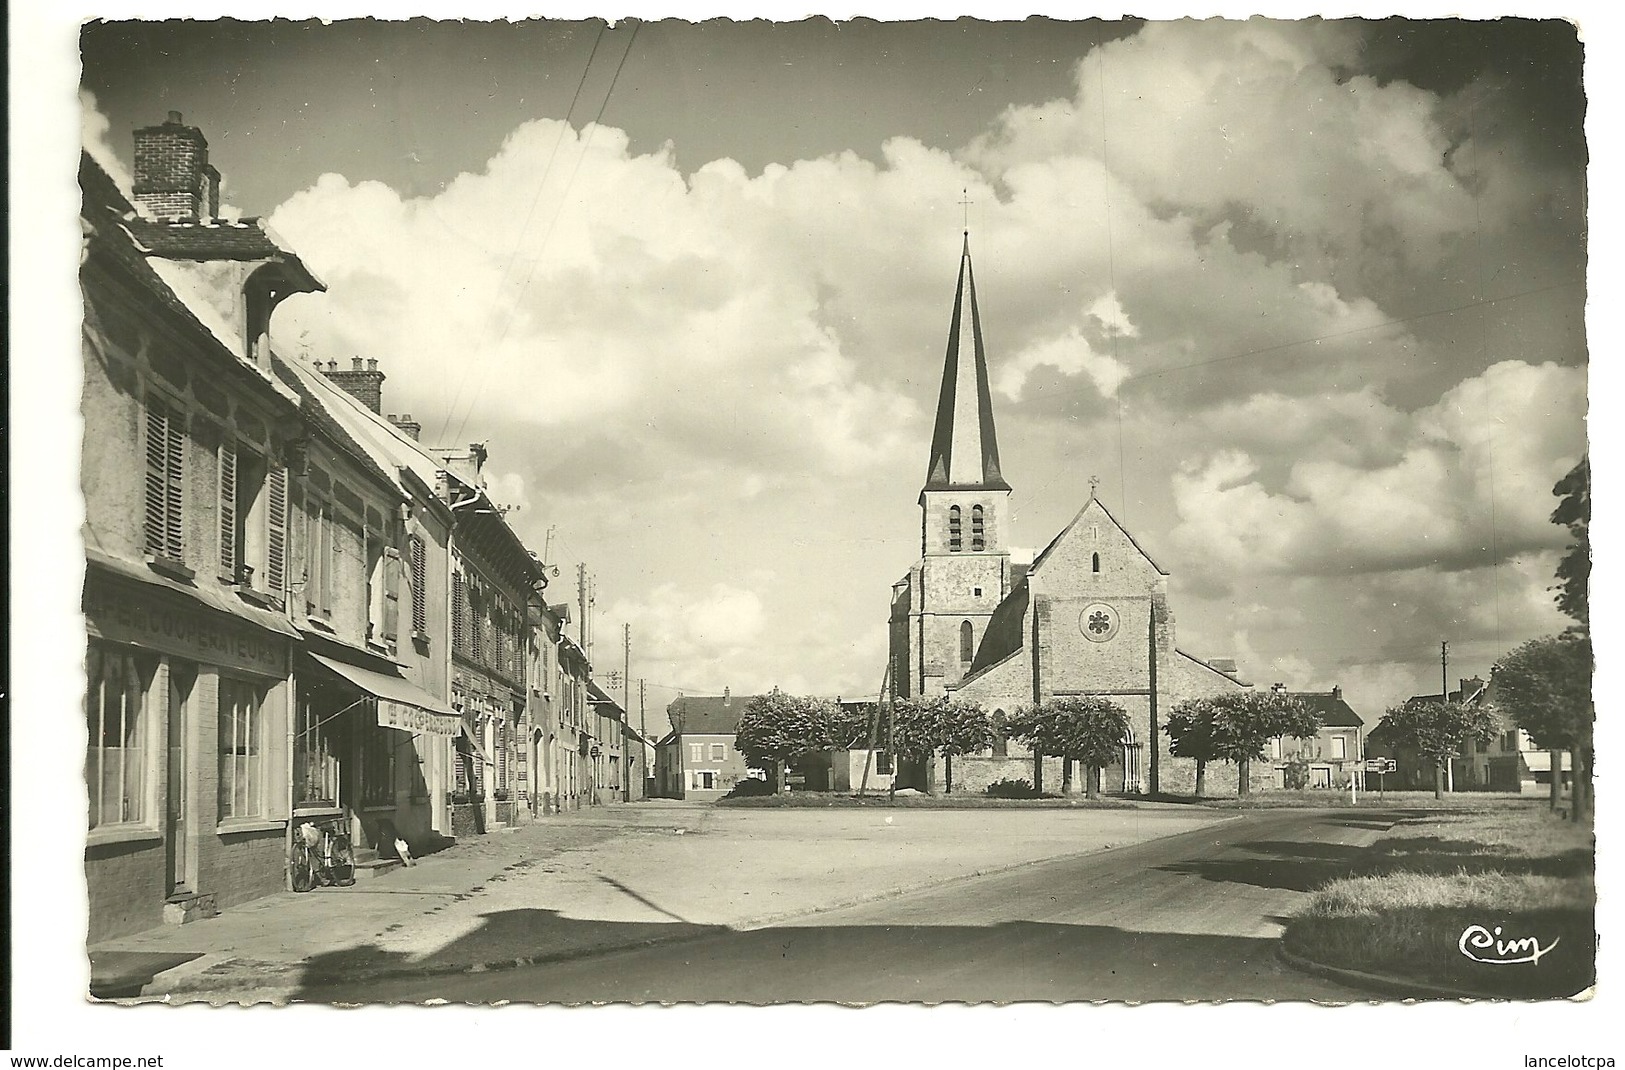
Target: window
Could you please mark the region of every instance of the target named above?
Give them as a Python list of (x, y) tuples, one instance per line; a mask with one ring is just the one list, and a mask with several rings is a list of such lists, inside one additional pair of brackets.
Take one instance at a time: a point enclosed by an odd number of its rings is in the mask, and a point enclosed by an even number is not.
[(958, 553), (962, 548), (962, 521), (960, 506), (954, 505), (949, 508), (948, 523), (948, 533), (949, 551)]
[(960, 659), (962, 663), (967, 664), (974, 658), (974, 629), (972, 624), (969, 620), (962, 622), (960, 629)]
[(893, 772), (893, 766), (892, 755), (888, 752), (882, 751), (877, 754), (877, 773), (881, 775), (891, 775)]
[(399, 740), (412, 738), (405, 733), (374, 724), (364, 726), (360, 768), (360, 785), (361, 803), (363, 807), (383, 807), (395, 804), (395, 751)]
[(1346, 750), (1347, 740), (1346, 736), (1339, 734), (1330, 737), (1330, 757), (1334, 760), (1341, 760), (1346, 758)]
[(983, 506), (978, 504), (972, 507), (972, 551), (985, 551), (985, 519)]
[(257, 817), (267, 814), (268, 780), (264, 746), (263, 701), (264, 691), (258, 684), (223, 676), (219, 683), (218, 724), (219, 773), (218, 780), (219, 819)]
[(150, 730), (147, 699), (157, 660), (91, 641), (88, 650), (87, 718), (88, 722), (87, 786), (90, 794), (89, 827), (142, 823), (148, 820)]
[(1008, 747), (1006, 730), (1007, 720), (1005, 712), (1001, 709), (995, 711), (992, 718), (992, 724), (994, 731), (994, 740), (992, 746), (992, 757), (1003, 758), (1008, 756)]
[(705, 748), (703, 744), (690, 744), (690, 750), (691, 760), (695, 762), (700, 762), (705, 761)]
[(313, 498), (307, 510), (306, 575), (306, 608), (309, 615), (327, 617), (331, 615), (333, 573), (334, 539), (332, 507), (327, 503)]
[(309, 698), (302, 698), (298, 709), (298, 723), (294, 744), (294, 802), (297, 807), (337, 807), (339, 783), (338, 738), (339, 726), (333, 718), (322, 724), (322, 715)]
[(711, 760), (715, 762), (721, 762), (725, 760), (726, 750), (726, 745), (721, 743), (716, 743), (711, 745)]
[(421, 536), (414, 534), (409, 539), (409, 561), (411, 596), (412, 628), (415, 635), (426, 636), (428, 630), (427, 615), (427, 598), (426, 583), (427, 577), (426, 544)]
[(715, 790), (716, 784), (716, 773), (711, 770), (691, 770), (690, 775), (690, 788), (696, 790)]
[(508, 754), (510, 731), (505, 717), (494, 720), (495, 768), (496, 779), (495, 786), (497, 790), (506, 790), (509, 786), (509, 770)]
[(184, 482), (185, 420), (166, 404), (150, 397), (147, 402), (145, 506), (145, 550), (152, 556), (178, 562), (184, 561), (184, 547), (182, 511)]
[(1096, 552), (1092, 554), (1092, 572), (1098, 574), (1101, 570), (1100, 554)]
[(398, 626), (399, 584), (401, 565), (399, 551), (376, 536), (367, 541), (368, 567), (368, 637), (375, 642), (386, 645), (393, 644), (397, 636)]

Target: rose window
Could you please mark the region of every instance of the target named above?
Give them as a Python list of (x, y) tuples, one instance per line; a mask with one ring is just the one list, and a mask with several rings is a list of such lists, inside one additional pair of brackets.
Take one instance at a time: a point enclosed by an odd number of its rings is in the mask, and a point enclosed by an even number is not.
[(1097, 635), (1108, 631), (1112, 624), (1106, 613), (1097, 610), (1088, 618), (1088, 628)]

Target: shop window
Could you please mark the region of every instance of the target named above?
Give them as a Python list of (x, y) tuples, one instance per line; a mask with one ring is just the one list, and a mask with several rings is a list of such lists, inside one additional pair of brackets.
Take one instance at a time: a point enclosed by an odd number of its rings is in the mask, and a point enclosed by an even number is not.
[(410, 735), (370, 723), (364, 730), (360, 767), (360, 785), (361, 803), (363, 807), (382, 807), (395, 805), (395, 777), (396, 749), (402, 739), (410, 740)]
[(156, 668), (156, 659), (91, 642), (88, 651), (87, 719), (88, 723), (87, 786), (90, 794), (89, 827), (142, 824), (150, 820), (149, 808), (151, 751), (148, 694)]
[(950, 552), (960, 552), (962, 548), (962, 518), (961, 509), (957, 504), (949, 507), (948, 520), (948, 543)]
[(185, 422), (182, 416), (162, 401), (148, 397), (146, 409), (145, 547), (147, 554), (179, 563), (184, 561), (183, 508), (185, 476)]
[(313, 807), (332, 808), (338, 805), (339, 781), (339, 728), (331, 714), (325, 724), (317, 705), (305, 697), (299, 704), (297, 729), (294, 744), (294, 798), (296, 807)]
[(428, 631), (427, 612), (427, 575), (426, 544), (421, 536), (413, 534), (409, 542), (409, 561), (410, 573), (412, 625), (414, 635), (426, 636)]
[(245, 680), (223, 677), (219, 681), (218, 718), (218, 747), (219, 753), (218, 794), (220, 819), (262, 817), (268, 812), (267, 803), (269, 778), (264, 743), (265, 735), (263, 702), (264, 688)]
[(971, 535), (973, 551), (985, 551), (985, 518), (983, 506), (978, 504), (972, 507)]

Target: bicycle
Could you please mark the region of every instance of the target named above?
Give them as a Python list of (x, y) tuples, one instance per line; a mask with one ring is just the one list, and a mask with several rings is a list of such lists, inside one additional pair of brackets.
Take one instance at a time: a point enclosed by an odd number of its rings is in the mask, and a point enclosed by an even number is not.
[(295, 892), (307, 892), (318, 886), (349, 886), (355, 884), (355, 872), (353, 848), (342, 818), (303, 823), (296, 828), (291, 863), (291, 883)]

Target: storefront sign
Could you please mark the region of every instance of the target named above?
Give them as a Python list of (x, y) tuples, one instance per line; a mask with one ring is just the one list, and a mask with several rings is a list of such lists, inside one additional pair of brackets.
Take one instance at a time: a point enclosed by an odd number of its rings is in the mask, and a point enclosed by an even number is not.
[(399, 729), (410, 732), (451, 738), (457, 734), (461, 720), (458, 716), (435, 713), (412, 705), (379, 698), (377, 702), (377, 723), (382, 727)]
[(92, 581), (85, 591), (85, 612), (92, 634), (112, 642), (145, 647), (210, 664), (215, 664), (272, 676), (284, 676), (287, 671), (287, 640), (223, 613), (191, 606), (178, 597)]

